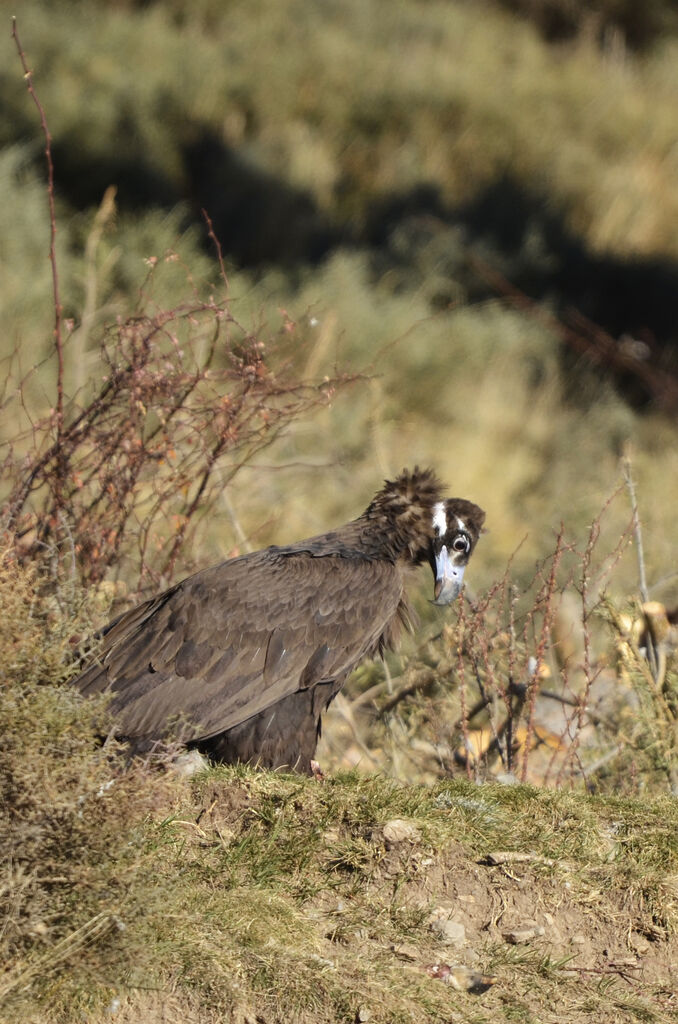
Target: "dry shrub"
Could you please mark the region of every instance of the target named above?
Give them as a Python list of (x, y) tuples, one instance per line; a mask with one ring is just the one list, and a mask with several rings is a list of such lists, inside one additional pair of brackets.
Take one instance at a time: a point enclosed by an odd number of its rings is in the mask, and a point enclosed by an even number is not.
[(0, 533), (0, 684), (4, 690), (19, 681), (25, 688), (49, 681), (55, 685), (62, 681), (72, 672), (73, 646), (105, 608), (100, 594), (87, 595), (81, 589), (66, 585), (55, 588), (51, 570), (62, 564), (59, 559), (43, 566), (41, 572), (36, 564), (19, 566), (14, 547), (14, 536)]
[[(18, 553), (33, 560), (67, 550), (75, 569), (86, 583), (99, 582), (111, 573), (140, 579), (139, 587), (168, 583), (201, 518), (208, 517), (236, 471), (296, 419), (328, 400), (348, 376), (308, 383), (270, 354), (276, 348), (238, 322), (232, 312), (220, 245), (207, 213), (204, 218), (218, 258), (220, 296), (201, 297), (186, 267), (187, 301), (169, 308), (157, 307), (152, 297), (157, 268), (181, 261), (175, 252), (148, 259), (149, 271), (135, 314), (106, 327), (100, 341), (96, 374), (88, 384), (79, 387), (86, 355), (82, 344), (93, 310), (83, 309), (81, 331), (72, 333), (75, 324), (64, 320), (56, 253), (57, 229), (51, 134), (13, 18), (12, 34), (29, 95), (38, 113), (45, 143), (54, 311), (53, 343), (47, 362), (54, 363), (53, 404), (45, 414), (43, 398), (36, 400), (31, 388), (40, 366), (6, 384), (1, 403), (16, 423), (25, 424), (10, 437), (0, 467), (0, 492), (6, 500), (1, 523), (15, 538)], [(113, 211), (113, 192), (109, 189), (100, 210), (101, 225), (95, 222), (93, 237)], [(286, 320), (282, 333), (294, 331), (294, 324)], [(69, 362), (78, 364), (69, 376)]]
[(110, 572), (139, 575), (143, 583), (168, 581), (201, 519), (209, 516), (236, 471), (294, 420), (329, 399), (346, 377), (314, 384), (299, 381), (292, 373), (269, 362), (267, 344), (236, 322), (226, 303), (212, 299), (134, 317), (108, 328), (100, 345), (100, 364), (104, 372), (86, 400), (74, 395), (67, 402), (62, 429), (57, 429), (54, 411), (34, 422), (26, 434), (14, 438), (3, 468), (7, 500), (4, 522), (14, 532), (23, 556), (38, 558), (56, 544), (69, 546), (84, 581), (97, 582)]
[(560, 42), (577, 38), (594, 40), (603, 49), (613, 53), (623, 51), (626, 46), (633, 50), (642, 50), (655, 44), (664, 35), (675, 33), (677, 28), (676, 13), (673, 5), (665, 0), (657, 0), (641, 5), (629, 0), (586, 0), (498, 0), (502, 5), (534, 23), (541, 34), (551, 42)]
[(624, 499), (619, 489), (594, 521), (583, 544), (567, 539), (561, 528), (552, 553), (538, 564), (531, 582), (518, 587), (510, 563), (502, 577), (481, 597), (458, 604), (456, 621), (428, 637), (391, 672), (367, 667), (355, 677), (347, 699), (341, 697), (326, 741), (328, 762), (384, 768), (396, 777), (429, 781), (460, 774), (476, 780), (498, 778), (547, 786), (584, 786), (590, 790), (635, 793), (642, 791), (678, 791), (675, 766), (678, 762), (678, 635), (674, 614), (658, 602), (611, 600), (614, 572), (630, 543), (632, 523), (611, 550), (601, 550), (601, 524), (612, 502)]

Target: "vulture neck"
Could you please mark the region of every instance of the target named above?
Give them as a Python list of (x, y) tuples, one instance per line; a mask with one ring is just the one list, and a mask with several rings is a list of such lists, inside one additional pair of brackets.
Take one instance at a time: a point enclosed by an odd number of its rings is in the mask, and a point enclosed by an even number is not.
[(418, 519), (406, 522), (394, 520), (382, 513), (375, 513), (368, 509), (364, 514), (348, 526), (356, 538), (356, 546), (364, 558), (386, 560), (394, 564), (399, 562), (408, 565), (418, 565), (426, 558), (431, 539), (429, 523)]
[(386, 561), (392, 564), (418, 565), (426, 558), (430, 537), (415, 539), (412, 533), (405, 533), (379, 518), (365, 513), (357, 519), (336, 530), (280, 548), (271, 549), (284, 555), (304, 551), (316, 557), (330, 556), (369, 561)]
[(363, 514), (351, 526), (357, 527), (361, 536), (360, 546), (365, 553), (370, 552), (369, 556), (407, 565), (419, 565), (428, 557), (433, 537), (432, 513), (434, 505), (441, 500), (442, 486), (432, 471), (416, 469), (412, 472), (404, 472), (393, 481), (386, 481), (384, 488), (376, 495)]
[(387, 481), (361, 516), (339, 529), (291, 546), (288, 551), (305, 550), (314, 555), (331, 555), (372, 561), (379, 560), (402, 565), (419, 565), (428, 558), (433, 538), (433, 509), (435, 504), (441, 501), (441, 485), (432, 471), (416, 469), (412, 472), (404, 472), (393, 481)]

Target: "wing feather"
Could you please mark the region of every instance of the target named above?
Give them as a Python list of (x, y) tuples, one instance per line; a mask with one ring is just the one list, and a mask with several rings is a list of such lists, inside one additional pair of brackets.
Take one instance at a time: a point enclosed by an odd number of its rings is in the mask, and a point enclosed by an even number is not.
[(75, 682), (84, 693), (112, 691), (112, 707), (124, 736), (161, 736), (179, 716), (184, 740), (206, 739), (241, 723), (295, 692), (323, 682), (342, 681), (361, 659), (379, 650), (403, 599), (401, 572), (389, 563), (296, 552), (284, 554), (262, 551), (201, 571), (158, 598), (124, 614), (107, 630), (98, 663), (86, 670)]

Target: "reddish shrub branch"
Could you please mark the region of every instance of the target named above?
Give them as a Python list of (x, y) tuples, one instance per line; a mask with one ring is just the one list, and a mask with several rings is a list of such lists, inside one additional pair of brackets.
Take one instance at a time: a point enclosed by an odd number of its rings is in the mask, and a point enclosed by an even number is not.
[(300, 381), (288, 368), (274, 369), (268, 360), (267, 344), (240, 327), (225, 305), (210, 301), (134, 318), (108, 328), (101, 343), (99, 362), (105, 372), (80, 409), (72, 398), (59, 442), (45, 443), (51, 418), (36, 421), (28, 439), (15, 439), (16, 457), (5, 462), (4, 477), (10, 488), (5, 513), (23, 553), (33, 557), (62, 538), (65, 517), (84, 580), (96, 581), (131, 558), (140, 574), (155, 579), (169, 578), (193, 531), (238, 467), (275, 439), (294, 420), (327, 401), (349, 377), (340, 377), (317, 384)]
[[(339, 376), (316, 383), (301, 380), (289, 366), (279, 366), (261, 337), (246, 330), (232, 315), (228, 301), (202, 300), (194, 287), (192, 302), (123, 319), (105, 329), (99, 345), (98, 376), (73, 394), (65, 394), (65, 353), (56, 248), (57, 227), (51, 137), (44, 108), (38, 99), (14, 18), (12, 33), (30, 95), (38, 111), (45, 147), (51, 238), (49, 254), (53, 284), (54, 320), (53, 341), (57, 367), (55, 407), (41, 414), (30, 399), (25, 376), (14, 393), (4, 396), (4, 407), (18, 401), (27, 429), (10, 438), (0, 470), (3, 497), (2, 524), (13, 538), (19, 556), (40, 561), (67, 543), (73, 564), (83, 581), (92, 583), (111, 575), (141, 578), (140, 586), (167, 581), (182, 558), (199, 522), (210, 512), (237, 470), (299, 417), (327, 402), (335, 391), (354, 377)], [(206, 213), (207, 231), (214, 244), (226, 295), (228, 282), (220, 245)], [(148, 296), (160, 261), (152, 258), (142, 300)], [(176, 263), (177, 254), (169, 253), (165, 259)]]
[(44, 109), (34, 88), (32, 72), (29, 68), (18, 36), (17, 19), (12, 17), (12, 34), (23, 70), (28, 92), (37, 108), (45, 144), (45, 154), (47, 169), (47, 193), (49, 205), (50, 231), (49, 259), (52, 273), (54, 316), (54, 327), (53, 334), (57, 363), (56, 400), (54, 412), (56, 439), (55, 445), (57, 457), (54, 484), (57, 497), (61, 499), (61, 487), (65, 473), (65, 468), (60, 457), (64, 419), (64, 349), (62, 331), (62, 307), (60, 296), (58, 267), (56, 257), (56, 248), (57, 226), (55, 204), (54, 173), (51, 145), (52, 141)]

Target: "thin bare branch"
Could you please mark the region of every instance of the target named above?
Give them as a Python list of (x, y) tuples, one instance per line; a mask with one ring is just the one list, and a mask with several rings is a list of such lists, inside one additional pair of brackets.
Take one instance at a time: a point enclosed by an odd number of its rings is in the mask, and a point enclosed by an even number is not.
[(55, 203), (54, 170), (52, 155), (52, 140), (44, 109), (36, 93), (33, 82), (33, 73), (29, 68), (18, 35), (17, 18), (12, 17), (12, 35), (23, 70), (28, 92), (37, 108), (45, 144), (45, 154), (48, 178), (47, 188), (50, 222), (50, 239), (49, 258), (52, 274), (54, 313), (54, 326), (53, 333), (57, 362), (56, 401), (54, 414), (55, 418), (57, 461), (54, 481), (56, 501), (59, 507), (63, 506), (63, 487), (66, 470), (62, 447), (62, 436), (64, 421), (64, 361), (62, 327), (62, 306), (60, 297), (59, 278), (56, 254), (57, 225)]

